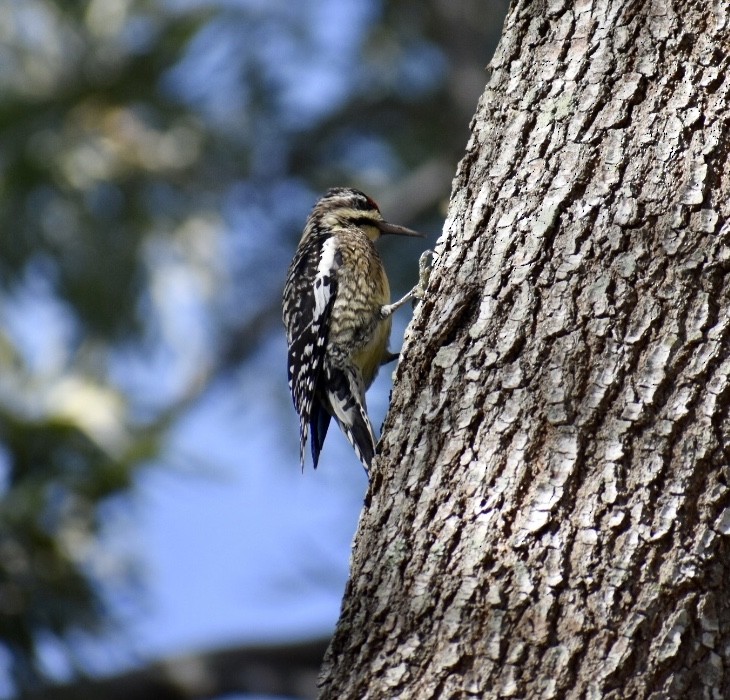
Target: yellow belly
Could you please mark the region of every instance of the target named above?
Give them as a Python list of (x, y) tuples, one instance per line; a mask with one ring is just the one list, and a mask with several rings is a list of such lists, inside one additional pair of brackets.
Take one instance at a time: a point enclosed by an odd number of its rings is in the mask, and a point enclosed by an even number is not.
[[(332, 330), (330, 341), (334, 346), (350, 349), (350, 359), (360, 370), (365, 388), (370, 387), (387, 352), (392, 321), (390, 317), (376, 322), (374, 330), (370, 330), (370, 324), (378, 317), (380, 307), (390, 302), (390, 289), (382, 263), (373, 243), (358, 229), (339, 233), (344, 239), (340, 249), (343, 262), (338, 274), (338, 291), (332, 314), (340, 321)], [(364, 334), (370, 339), (366, 344), (360, 345)]]
[(379, 323), (369, 343), (360, 350), (354, 354), (353, 359), (355, 364), (360, 368), (366, 389), (371, 385), (387, 352), (392, 321), (391, 316)]

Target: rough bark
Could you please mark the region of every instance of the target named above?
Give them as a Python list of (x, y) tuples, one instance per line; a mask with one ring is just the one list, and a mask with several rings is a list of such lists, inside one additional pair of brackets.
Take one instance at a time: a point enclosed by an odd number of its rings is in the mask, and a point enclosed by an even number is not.
[(457, 177), (428, 295), (411, 324), (354, 549), (342, 614), (320, 678), (322, 698), (598, 698), (730, 698), (730, 185), (728, 115), (730, 11), (725, 0), (517, 0), (511, 7)]

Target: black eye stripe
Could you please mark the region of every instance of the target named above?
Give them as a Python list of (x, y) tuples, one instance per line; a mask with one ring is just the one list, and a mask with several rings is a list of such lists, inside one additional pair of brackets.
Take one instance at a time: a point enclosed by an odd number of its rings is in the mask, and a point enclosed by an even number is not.
[(376, 226), (376, 220), (371, 217), (363, 216), (361, 217), (353, 218), (352, 221), (355, 225), (360, 226), (364, 226), (368, 225), (372, 226)]

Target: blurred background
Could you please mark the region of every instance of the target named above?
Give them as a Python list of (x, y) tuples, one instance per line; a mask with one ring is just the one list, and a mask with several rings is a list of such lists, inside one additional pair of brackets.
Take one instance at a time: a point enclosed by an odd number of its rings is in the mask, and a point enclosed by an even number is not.
[[(377, 200), (386, 219), (428, 232), (428, 240), (387, 239), (381, 249), (396, 298), (416, 281), (418, 254), (439, 235), (452, 180), (507, 8), (505, 0), (2, 0), (0, 11), (0, 697), (113, 697), (100, 683), (110, 678), (126, 697), (253, 697), (252, 692), (306, 697), (338, 614), (352, 541), (367, 485), (363, 470), (339, 431), (331, 429), (317, 473), (298, 468), (298, 424), (288, 391), (280, 300), (286, 271), (312, 203), (331, 185), (358, 186)], [(385, 416), (391, 379), (389, 366), (368, 395), (375, 425)], [(167, 674), (182, 694), (149, 694), (154, 678)], [(411, 312), (407, 308), (396, 316), (391, 347), (397, 349)]]

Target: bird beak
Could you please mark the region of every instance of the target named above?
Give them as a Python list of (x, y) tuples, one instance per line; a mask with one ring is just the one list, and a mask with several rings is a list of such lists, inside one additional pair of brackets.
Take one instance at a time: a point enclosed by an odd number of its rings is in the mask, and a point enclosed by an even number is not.
[(382, 234), (389, 234), (423, 238), (426, 235), (405, 227), (389, 223), (385, 221), (380, 221), (375, 224)]

